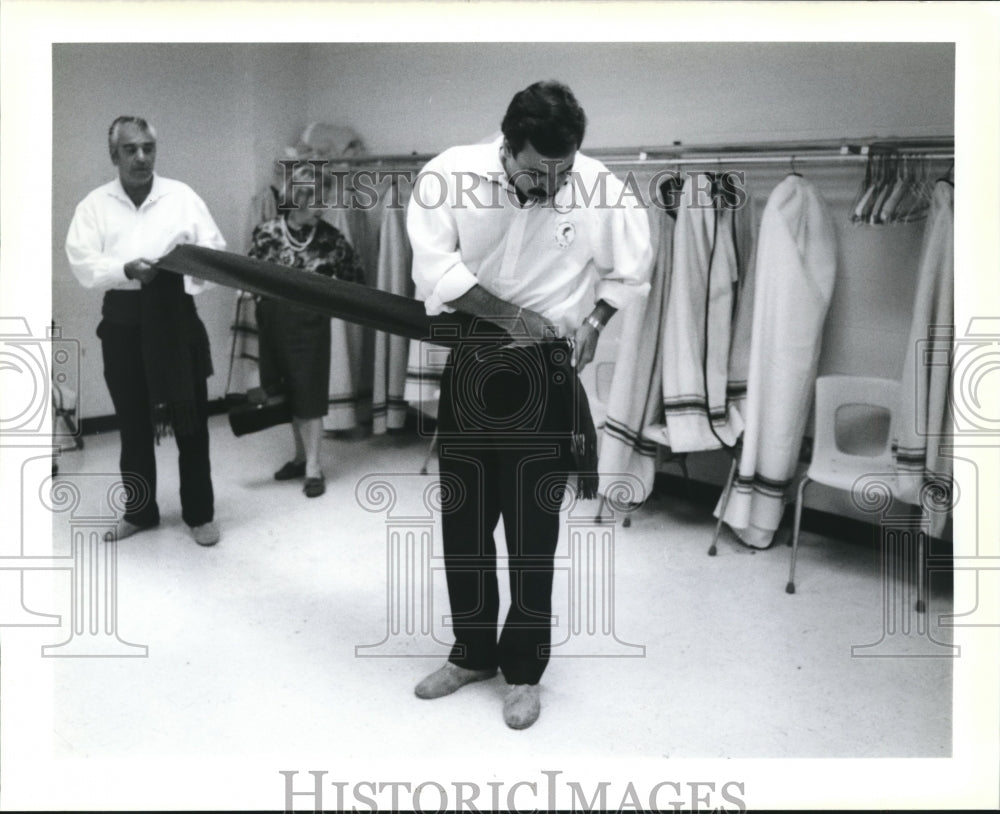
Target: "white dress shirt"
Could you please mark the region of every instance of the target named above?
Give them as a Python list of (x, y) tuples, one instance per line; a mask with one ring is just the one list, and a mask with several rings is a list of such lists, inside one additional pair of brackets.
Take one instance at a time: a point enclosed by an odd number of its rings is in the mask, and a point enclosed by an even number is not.
[[(225, 249), (226, 243), (204, 202), (186, 183), (155, 175), (150, 193), (140, 207), (135, 207), (118, 178), (90, 192), (77, 207), (68, 232), (65, 249), (72, 271), (83, 287), (98, 290), (140, 290), (141, 282), (125, 277), (124, 264), (139, 258), (155, 261), (180, 244), (191, 244), (219, 250)], [(190, 294), (199, 293), (211, 284), (185, 276), (185, 291)]]
[(501, 299), (538, 312), (558, 327), (561, 336), (571, 336), (601, 299), (618, 310), (646, 294), (653, 257), (647, 215), (639, 200), (600, 162), (577, 152), (570, 177), (557, 193), (553, 202), (519, 205), (499, 157), (502, 138), (488, 144), (453, 147), (428, 162), (416, 180), (407, 213), (407, 230), (413, 250), (413, 276), (417, 295), (431, 315), (453, 310), (446, 305), (478, 284)]

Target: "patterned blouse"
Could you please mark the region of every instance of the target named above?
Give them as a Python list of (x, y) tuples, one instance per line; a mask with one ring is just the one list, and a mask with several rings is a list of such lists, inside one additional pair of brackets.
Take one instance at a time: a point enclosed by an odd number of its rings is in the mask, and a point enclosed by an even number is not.
[[(276, 263), (294, 268), (317, 273), (349, 282), (364, 283), (364, 272), (352, 247), (340, 231), (325, 221), (319, 220), (315, 225), (315, 232), (308, 244), (303, 247), (291, 244), (286, 235), (286, 224), (283, 217), (279, 217), (263, 222), (254, 229), (248, 255), (252, 258)], [(305, 238), (308, 232), (300, 234), (292, 230), (292, 237), (297, 243)]]

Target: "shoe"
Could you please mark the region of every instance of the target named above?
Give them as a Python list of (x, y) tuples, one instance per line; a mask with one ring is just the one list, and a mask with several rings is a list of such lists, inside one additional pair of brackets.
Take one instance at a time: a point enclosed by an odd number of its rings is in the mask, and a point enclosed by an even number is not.
[(434, 699), (450, 695), (467, 684), (492, 678), (496, 675), (496, 668), (485, 670), (474, 670), (466, 668), (447, 662), (444, 666), (424, 678), (415, 688), (415, 694), (418, 698), (427, 699)]
[(105, 532), (105, 542), (120, 541), (137, 533), (155, 527), (156, 523), (146, 526), (137, 525), (129, 521), (123, 517), (118, 520), (114, 531)]
[(303, 489), (306, 496), (310, 498), (322, 495), (325, 491), (325, 476), (321, 474), (319, 477), (307, 477)]
[(274, 479), (280, 481), (295, 479), (305, 477), (306, 465), (304, 461), (302, 462), (289, 461), (282, 466), (279, 470), (274, 473)]
[(520, 685), (509, 685), (508, 693), (504, 701), (503, 710), (504, 719), (507, 726), (513, 729), (524, 729), (529, 727), (538, 719), (540, 712), (540, 694), (538, 685), (518, 684)]
[(220, 533), (218, 527), (212, 520), (208, 522), (197, 526), (191, 527), (191, 533), (196, 543), (203, 546), (211, 546), (216, 544), (220, 538)]

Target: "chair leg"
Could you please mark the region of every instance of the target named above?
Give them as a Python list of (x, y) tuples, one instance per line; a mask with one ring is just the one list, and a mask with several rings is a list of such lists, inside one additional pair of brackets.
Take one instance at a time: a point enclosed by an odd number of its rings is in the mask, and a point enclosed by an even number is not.
[[(601, 524), (605, 522), (604, 511), (607, 504), (607, 499), (604, 494), (600, 494), (598, 507), (595, 517), (595, 523)], [(625, 515), (622, 522), (623, 528), (629, 528), (631, 525), (631, 509), (624, 509)], [(615, 519), (612, 511), (610, 519), (613, 524)]]
[[(713, 536), (712, 542), (708, 551), (708, 556), (716, 556), (717, 552), (717, 543), (721, 530), (736, 474), (739, 460), (739, 456), (734, 455), (733, 460), (723, 494), (718, 521)], [(686, 463), (684, 467), (686, 474)]]
[[(926, 609), (925, 593), (926, 591), (925, 559), (926, 553), (925, 548), (926, 540), (930, 533), (930, 525), (927, 513), (922, 510), (922, 522), (917, 534), (918, 545), (917, 558), (917, 598), (915, 608), (918, 613), (924, 613)], [(928, 529), (925, 534), (924, 528)]]
[(809, 481), (808, 477), (803, 477), (798, 487), (797, 491), (792, 540), (792, 550), (789, 577), (786, 587), (786, 593), (795, 594), (795, 586), (794, 581), (796, 561), (800, 530), (800, 526), (804, 492), (805, 488)]

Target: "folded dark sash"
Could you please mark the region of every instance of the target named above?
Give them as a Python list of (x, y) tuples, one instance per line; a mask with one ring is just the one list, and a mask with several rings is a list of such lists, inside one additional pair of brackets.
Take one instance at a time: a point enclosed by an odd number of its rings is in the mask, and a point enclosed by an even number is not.
[(173, 275), (157, 275), (153, 280), (142, 285), (140, 296), (140, 339), (155, 438), (157, 442), (172, 431), (177, 436), (188, 436), (197, 432), (204, 419), (199, 417), (196, 399), (196, 382), (205, 380), (212, 372), (211, 353), (206, 329), (198, 317), (191, 295), (185, 293), (183, 278)]
[[(509, 332), (500, 325), (459, 312), (429, 316), (420, 301), (361, 285), (315, 274), (290, 273), (288, 267), (231, 253), (189, 245), (180, 245), (156, 262), (157, 269), (190, 276), (225, 286), (285, 301), (322, 314), (392, 334), (445, 346), (452, 346), (465, 341), (509, 337)], [(567, 381), (575, 383), (575, 398), (568, 400), (575, 405), (574, 428), (574, 456), (579, 479), (578, 496), (587, 498), (596, 496), (597, 464), (596, 434), (585, 391), (574, 371), (568, 369)]]
[[(423, 302), (362, 285), (320, 275), (290, 272), (289, 267), (232, 253), (188, 245), (180, 245), (156, 262), (157, 268), (278, 299), (336, 318), (396, 335), (448, 345), (469, 334), (473, 322), (484, 323), (468, 315), (457, 313), (427, 316)], [(494, 328), (498, 334), (505, 333), (499, 328)]]

